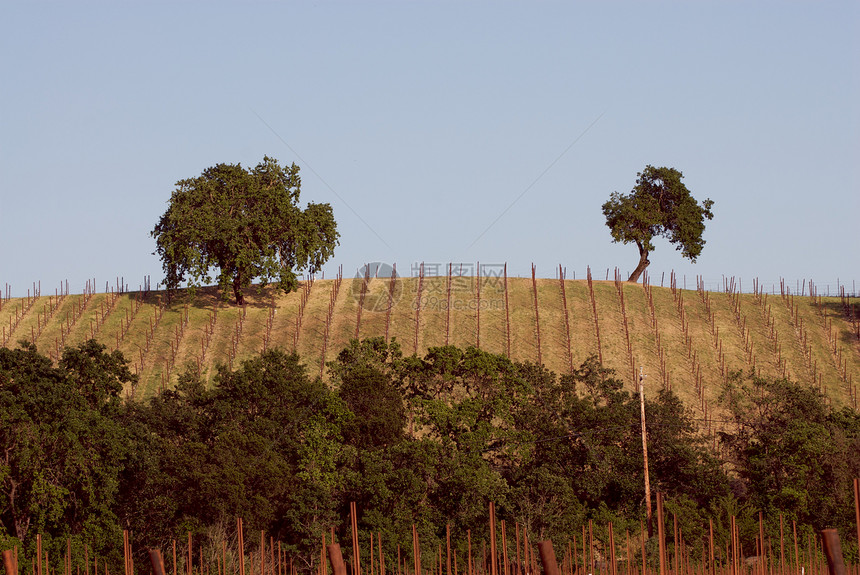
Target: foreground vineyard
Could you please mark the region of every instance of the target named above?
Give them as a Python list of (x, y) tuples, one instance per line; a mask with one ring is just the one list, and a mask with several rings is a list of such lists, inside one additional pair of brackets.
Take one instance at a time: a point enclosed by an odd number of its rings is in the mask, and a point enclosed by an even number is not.
[[(401, 534), (394, 546), (387, 535), (384, 547), (382, 533), (359, 530), (358, 507), (350, 503), (349, 526), (340, 525), (320, 534), (319, 553), (314, 556), (297, 556), (294, 547), (260, 531), (258, 540), (252, 533), (246, 538), (242, 518), (237, 519), (235, 531), (201, 538), (188, 533), (187, 541), (170, 541), (165, 549), (144, 549), (133, 545), (131, 532), (123, 531), (123, 575), (145, 572), (178, 575), (298, 575), (299, 571), (322, 575), (350, 575), (395, 573), (402, 575), (619, 575), (854, 575), (860, 572), (860, 565), (853, 553), (845, 559), (836, 529), (823, 530), (820, 534), (798, 531), (797, 525), (780, 514), (778, 525), (767, 525), (759, 513), (754, 549), (744, 548), (737, 517), (733, 516), (715, 532), (715, 520), (709, 519), (705, 536), (686, 538), (676, 513), (664, 510), (662, 499), (658, 493), (657, 524), (650, 536), (642, 523), (636, 532), (615, 533), (612, 521), (602, 526), (589, 520), (580, 533), (571, 533), (566, 541), (543, 540), (542, 534), (531, 534), (523, 527), (498, 519), (492, 501), (485, 531), (455, 534), (448, 523), (441, 536), (422, 537), (414, 523), (411, 534)], [(32, 574), (60, 574), (58, 568), (50, 569), (51, 559), (38, 536), (35, 555), (30, 562), (17, 547), (3, 551), (5, 575), (23, 575), (29, 566)], [(74, 552), (69, 539), (63, 557), (63, 575), (98, 573), (101, 567), (107, 575), (109, 560), (92, 555), (86, 546), (82, 555)], [(854, 479), (857, 543), (860, 548), (860, 480)], [(411, 550), (405, 543), (411, 538)]]
[(0, 344), (13, 348), (19, 340), (34, 341), (39, 349), (56, 359), (62, 348), (92, 338), (124, 353), (141, 379), (133, 395), (146, 398), (174, 384), (179, 373), (190, 365), (211, 378), (218, 363), (232, 366), (271, 347), (297, 351), (312, 371), (327, 378), (325, 366), (352, 338), (395, 337), (406, 354), (424, 354), (428, 348), (442, 345), (473, 346), (520, 361), (540, 362), (558, 373), (566, 373), (593, 353), (619, 374), (632, 389), (641, 367), (650, 385), (669, 387), (707, 416), (721, 382), (732, 369), (753, 369), (765, 376), (785, 376), (821, 389), (836, 406), (857, 406), (856, 382), (860, 381), (860, 308), (848, 297), (795, 296), (783, 287), (783, 294), (737, 293), (730, 281), (723, 292), (677, 289), (673, 277), (668, 288), (608, 281), (459, 276), (454, 274), (429, 277), (344, 279), (305, 281), (297, 292), (277, 295), (272, 288), (251, 290), (243, 307), (222, 303), (213, 288), (199, 289), (194, 297), (179, 291), (170, 302), (164, 292), (96, 293), (89, 284), (82, 294), (59, 293), (4, 300), (0, 309)]

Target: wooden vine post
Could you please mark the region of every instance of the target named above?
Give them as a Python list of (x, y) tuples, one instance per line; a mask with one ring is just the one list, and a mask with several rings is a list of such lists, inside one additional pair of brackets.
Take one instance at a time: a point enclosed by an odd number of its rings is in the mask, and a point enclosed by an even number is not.
[[(179, 313), (180, 314), (179, 323), (175, 328), (173, 336), (169, 341), (170, 347), (170, 354), (165, 362), (165, 367), (162, 373), (162, 388), (166, 387), (169, 382), (173, 368), (175, 367), (177, 357), (182, 339), (189, 321), (189, 304), (187, 303)], [(232, 370), (233, 356), (228, 354), (228, 360)], [(129, 326), (126, 325), (126, 332)]]
[[(34, 296), (30, 298), (30, 291), (28, 288), (26, 303), (21, 297), (20, 315), (19, 312), (19, 308), (17, 303), (14, 312), (14, 323), (11, 315), (9, 319), (9, 330), (7, 336), (5, 328), (3, 332), (3, 347), (6, 347), (9, 340), (11, 340), (14, 332), (26, 315), (29, 313), (36, 303), (38, 297), (35, 285), (34, 283)], [(59, 359), (60, 353), (58, 349), (56, 359)], [(63, 334), (63, 346), (65, 343), (65, 339)], [(62, 333), (62, 325), (61, 327), (61, 335)]]
[(142, 371), (145, 361), (145, 357), (149, 352), (151, 345), (154, 340), (154, 335), (160, 321), (164, 313), (164, 308), (160, 305), (156, 305), (154, 308), (153, 317), (149, 318), (148, 326), (145, 326), (145, 343), (142, 349), (139, 350), (140, 364), (140, 370)]
[(476, 304), (476, 348), (480, 350), (481, 344), (481, 331), (480, 327), (481, 303), (481, 271), (480, 264), (478, 261), (476, 277)]
[(659, 563), (659, 575), (666, 575), (666, 547), (664, 529), (663, 504), (663, 498), (662, 493), (658, 492), (657, 495), (657, 511), (658, 533)]
[[(853, 384), (852, 378), (848, 371), (848, 362), (847, 357), (843, 357), (843, 348), (838, 345), (839, 341), (839, 330), (833, 327), (833, 322), (832, 317), (828, 318), (826, 308), (823, 308), (823, 326), (826, 332), (828, 340), (828, 348), (832, 356), (838, 376), (847, 384), (849, 396), (855, 409), (857, 408), (857, 391)], [(852, 313), (852, 306), (844, 286), (840, 286), (838, 291), (842, 307), (844, 313), (851, 323), (855, 335), (860, 339), (860, 330), (858, 327), (856, 312)], [(819, 391), (824, 391), (821, 383), (819, 378)], [(856, 303), (853, 307), (856, 308)]]
[(385, 328), (385, 341), (388, 342), (389, 340), (390, 323), (392, 310), (394, 305), (394, 293), (396, 286), (396, 279), (397, 275), (396, 270), (396, 262), (392, 267), (392, 271), (389, 278), (388, 293), (388, 304), (386, 309)]
[(277, 311), (277, 307), (274, 294), (273, 293), (270, 306), (267, 312), (263, 344), (263, 352), (267, 351), (270, 343), (272, 330), (273, 329), (274, 321)]
[(341, 549), (339, 544), (335, 543), (327, 545), (329, 558), (332, 567), (333, 575), (347, 575), (347, 571), (344, 563)]
[[(116, 292), (108, 291), (105, 295), (105, 299), (99, 304), (94, 322), (91, 319), (91, 339), (95, 339), (101, 328), (110, 314), (115, 309), (119, 296)], [(46, 320), (50, 318), (59, 306), (58, 305), (50, 312), (50, 316), (46, 318)]]
[(365, 264), (365, 267), (363, 281), (361, 282), (357, 312), (356, 324), (354, 337), (357, 341), (359, 338), (362, 312), (366, 295), (370, 280), (369, 275), (369, 264)]
[[(65, 298), (64, 294), (58, 295), (55, 289), (55, 296), (48, 296), (48, 300), (43, 306), (41, 313), (37, 312), (37, 324), (35, 329), (31, 325), (31, 343), (37, 343), (38, 338), (40, 338), (43, 331), (48, 324), (49, 320), (53, 318), (60, 305)], [(93, 328), (93, 320), (91, 320), (90, 331), (90, 339), (95, 339), (95, 335), (98, 331), (99, 323)], [(1, 345), (6, 346), (5, 335), (5, 330)], [(98, 315), (96, 321), (98, 323)]]
[(446, 575), (452, 575), (452, 568), (451, 545), (451, 536), (450, 523), (446, 523)]
[(507, 263), (505, 263), (503, 268), (504, 280), (505, 311), (506, 339), (506, 355), (509, 359), (511, 356), (511, 331), (510, 316), (509, 295), (508, 286), (507, 267)]
[(333, 282), (332, 289), (330, 293), (329, 304), (326, 316), (320, 363), (320, 369), (319, 374), (322, 379), (324, 373), (325, 363), (330, 332), (331, 325), (336, 301), (338, 296), (339, 290), (342, 280), (342, 266), (339, 266), (337, 275)]
[(450, 339), (451, 316), (452, 280), (452, 263), (449, 262), (446, 291), (446, 303), (447, 301), (446, 310), (446, 323), (445, 346), (449, 345)]
[(856, 535), (857, 539), (858, 549), (860, 549), (860, 478), (854, 478), (853, 481), (854, 498), (855, 508), (855, 519)]
[(648, 461), (647, 438), (645, 412), (644, 387), (644, 381), (647, 376), (644, 372), (644, 367), (640, 366), (640, 370), (638, 380), (638, 389), (640, 397), (640, 409), (641, 431), (643, 450), (644, 478), (646, 513), (649, 537), (653, 535), (653, 530), (652, 511), (650, 493), (650, 478)]
[(543, 565), (543, 573), (546, 575), (561, 575), (557, 563), (551, 540), (545, 540), (537, 543), (539, 553), (542, 565)]
[(629, 327), (624, 296), (623, 287), (620, 277), (620, 272), (616, 267), (615, 272), (615, 286), (619, 299), (620, 309), (622, 317), (622, 323), (624, 330), (628, 361), (631, 371), (631, 382), (635, 385), (636, 377), (635, 364), (632, 351), (632, 347), (629, 334)]
[(824, 551), (826, 556), (830, 575), (847, 575), (848, 572), (845, 565), (842, 553), (841, 545), (837, 529), (823, 529), (821, 533)]
[(424, 274), (424, 263), (422, 262), (419, 268), (419, 274), (415, 308), (414, 333), (414, 354), (418, 354), (418, 347), (420, 328), (420, 319)]
[[(231, 370), (233, 369), (234, 362), (238, 354), (239, 346), (244, 327), (244, 323), (246, 316), (246, 305), (243, 304), (239, 313), (239, 316), (231, 334), (231, 346), (228, 355), (228, 363)], [(177, 350), (178, 348), (178, 340), (177, 342)]]
[(568, 369), (571, 374), (574, 370), (573, 363), (571, 339), (571, 334), (569, 312), (566, 296), (566, 290), (564, 273), (561, 264), (559, 264), (559, 280), (565, 326), (565, 334)]
[(498, 575), (497, 570), (497, 555), (496, 532), (496, 523), (495, 506), (493, 500), (489, 504), (489, 517), (490, 539), (490, 575)]
[(421, 575), (422, 572), (421, 565), (420, 544), (416, 526), (413, 522), (412, 527), (413, 549), (414, 571), (415, 575)]
[(538, 300), (536, 278), (536, 268), (534, 264), (532, 264), (532, 281), (535, 317), (535, 329), (537, 349), (537, 361), (538, 365), (542, 365), (541, 333), (540, 332), (539, 309)]
[(587, 280), (590, 297), (592, 305), (593, 316), (597, 345), (598, 357), (600, 364), (603, 364), (602, 350), (597, 308), (593, 287), (592, 276), (590, 266), (587, 269)]
[(663, 345), (661, 333), (659, 329), (653, 295), (653, 288), (650, 283), (650, 276), (646, 271), (643, 278), (642, 287), (645, 293), (649, 309), (652, 328), (654, 332), (658, 362), (658, 366), (662, 384), (665, 390), (669, 388), (669, 376), (666, 364), (666, 351)]
[(301, 296), (299, 308), (295, 321), (295, 330), (293, 336), (293, 351), (296, 352), (305, 308), (310, 295), (313, 283), (315, 278), (312, 274), (306, 281), (301, 284)]

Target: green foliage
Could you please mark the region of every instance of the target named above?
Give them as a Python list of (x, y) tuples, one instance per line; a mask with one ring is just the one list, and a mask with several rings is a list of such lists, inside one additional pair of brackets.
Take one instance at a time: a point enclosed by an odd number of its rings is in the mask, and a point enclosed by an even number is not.
[[(362, 546), (370, 533), (382, 534), (384, 552), (390, 557), (409, 545), (414, 523), (429, 554), (444, 540), (447, 523), (458, 541), (471, 529), (475, 549), (486, 535), (487, 505), (494, 500), (499, 517), (519, 524), (534, 536), (564, 542), (591, 520), (596, 537), (606, 539), (605, 525), (611, 520), (618, 534), (645, 519), (639, 396), (627, 392), (619, 379), (593, 357), (562, 378), (539, 365), (518, 362), (474, 348), (438, 347), (421, 357), (402, 357), (398, 344), (376, 339), (352, 342), (329, 366), (333, 386), (309, 376), (298, 355), (271, 349), (231, 369), (221, 366), (210, 389), (191, 366), (175, 386), (145, 402), (121, 401), (122, 390), (135, 384), (124, 358), (91, 341), (65, 351), (57, 367), (30, 346), (0, 352), (0, 541), (21, 542), (32, 553), (33, 533), (42, 533), (52, 556), (60, 555), (65, 537), (116, 560), (121, 526), (132, 530), (136, 547), (165, 547), (191, 530), (201, 539), (241, 515), (249, 532), (261, 530), (289, 544), (288, 551), (302, 557), (317, 557), (320, 534), (335, 526), (342, 541), (350, 536), (345, 520), (351, 500), (358, 504)], [(719, 548), (726, 546), (731, 518), (735, 516), (745, 549), (753, 553), (760, 509), (764, 514), (767, 533), (774, 537), (774, 519), (781, 512), (805, 534), (827, 523), (847, 531), (852, 524), (851, 478), (860, 474), (860, 416), (850, 410), (833, 411), (816, 391), (792, 383), (734, 373), (725, 388), (722, 401), (736, 424), (720, 437), (728, 465), (721, 465), (700, 435), (691, 414), (672, 392), (661, 392), (645, 401), (652, 486), (665, 494), (666, 526), (671, 549), (674, 515), (689, 549), (700, 550), (711, 518)]]
[(361, 448), (380, 447), (393, 444), (401, 439), (406, 418), (402, 396), (391, 380), (379, 370), (369, 366), (362, 366), (352, 370), (343, 378), (340, 388), (340, 395), (355, 416), (346, 430), (347, 437), (354, 446)]
[(0, 495), (0, 518), (5, 531), (25, 543), (25, 549), (31, 552), (34, 546), (33, 532), (44, 534), (46, 548), (58, 553), (66, 537), (83, 538), (102, 555), (115, 553), (115, 542), (120, 528), (114, 505), (120, 482), (120, 474), (127, 452), (127, 435), (116, 417), (121, 389), (135, 381), (120, 353), (107, 354), (103, 345), (89, 341), (65, 351), (59, 365), (55, 366), (29, 343), (16, 350), (0, 348)]
[(374, 337), (361, 340), (352, 339), (347, 347), (339, 353), (336, 360), (327, 364), (330, 373), (333, 379), (338, 380), (342, 378), (344, 373), (356, 367), (363, 366), (371, 366), (386, 373), (393, 374), (403, 362), (402, 352), (399, 343), (394, 339), (387, 343), (383, 337)]
[(736, 372), (727, 380), (720, 398), (734, 420), (734, 426), (721, 434), (721, 442), (728, 451), (742, 481), (737, 490), (757, 508), (769, 515), (784, 512), (788, 519), (813, 526), (817, 530), (829, 527), (838, 527), (847, 531), (852, 522), (852, 478), (860, 475), (860, 415), (850, 410), (832, 411), (819, 391), (785, 379), (772, 380), (755, 375)]
[[(611, 519), (619, 533), (625, 524), (634, 529), (639, 528), (637, 519), (645, 517), (644, 483), (639, 396), (628, 393), (612, 371), (600, 365), (595, 357), (590, 357), (572, 373), (561, 378), (520, 365), (522, 374), (528, 378), (535, 392), (517, 415), (516, 428), (531, 435), (531, 455), (512, 468), (507, 477), (516, 495), (510, 498), (516, 519), (535, 533), (542, 531), (551, 535), (575, 532), (588, 518), (602, 526)], [(701, 516), (701, 509), (715, 493), (725, 493), (727, 481), (725, 475), (700, 438), (690, 415), (674, 394), (667, 392), (646, 401), (652, 489), (662, 491), (668, 500), (681, 502)], [(712, 490), (705, 494), (698, 493), (703, 485)]]
[(653, 475), (652, 486), (668, 494), (684, 495), (701, 508), (706, 508), (709, 502), (728, 493), (728, 479), (717, 457), (708, 449), (704, 439), (699, 433), (691, 412), (674, 393), (660, 389), (655, 400), (646, 400), (646, 424), (648, 437), (649, 465)]
[[(438, 531), (447, 522), (460, 531), (479, 527), (484, 522), (488, 500), (502, 500), (507, 489), (498, 467), (506, 449), (504, 438), (510, 433), (510, 408), (516, 382), (510, 379), (513, 364), (505, 358), (470, 348), (464, 351), (453, 347), (431, 349), (425, 358), (402, 358), (398, 344), (385, 344), (381, 338), (352, 343), (329, 367), (346, 402), (355, 409), (357, 419), (369, 415), (382, 422), (385, 409), (371, 411), (372, 401), (356, 401), (359, 390), (355, 379), (372, 380), (385, 392), (372, 396), (396, 411), (404, 400), (409, 408), (408, 441), (388, 441), (384, 453), (376, 454), (361, 449), (350, 467), (359, 470), (351, 483), (352, 498), (373, 510), (367, 522), (376, 529), (391, 530), (391, 538), (411, 531), (411, 523), (416, 523), (422, 533), (438, 538), (444, 535)], [(394, 389), (401, 398), (399, 405), (390, 394)], [(387, 429), (392, 431), (397, 427), (391, 417)], [(401, 434), (404, 420), (398, 416)], [(398, 485), (393, 491), (388, 485)]]
[(119, 406), (119, 397), (125, 384), (131, 384), (132, 388), (136, 385), (138, 377), (129, 370), (129, 363), (118, 349), (107, 354), (106, 346), (90, 339), (76, 348), (65, 348), (59, 363), (61, 369), (67, 373), (82, 396), (94, 410), (114, 412)]
[(635, 243), (640, 251), (640, 261), (628, 281), (637, 281), (639, 276), (649, 264), (648, 254), (655, 249), (652, 241), (655, 236), (665, 237), (687, 258), (694, 262), (702, 251), (705, 241), (702, 236), (705, 228), (704, 219), (712, 219), (712, 200), (707, 199), (700, 206), (681, 180), (683, 176), (681, 172), (673, 168), (662, 167), (658, 168), (649, 165), (637, 175), (636, 184), (630, 194), (622, 195), (617, 192), (612, 193), (609, 200), (603, 204), (602, 210), (614, 242)]
[(402, 439), (406, 415), (404, 396), (401, 392), (404, 369), (408, 362), (403, 359), (399, 344), (394, 340), (387, 342), (380, 336), (359, 341), (354, 339), (338, 355), (336, 360), (327, 364), (332, 383), (354, 416), (345, 424), (344, 433), (350, 443), (361, 449), (375, 448), (392, 445)]
[(239, 165), (221, 164), (208, 168), (198, 177), (179, 181), (166, 210), (151, 233), (157, 244), (156, 254), (162, 259), (167, 289), (174, 289), (187, 279), (192, 287), (211, 282), (210, 269), (219, 268), (218, 283), (226, 300), (231, 286), (237, 303), (243, 303), (242, 290), (258, 277), (264, 285), (274, 280), (286, 293), (297, 287), (297, 271), (315, 272), (332, 256), (339, 237), (330, 205), (310, 203), (303, 211), (299, 206), (300, 187), (299, 168), (294, 164), (288, 168), (281, 167), (275, 159), (266, 157), (254, 169), (246, 170)]
[(213, 390), (206, 390), (192, 369), (186, 372), (178, 389), (161, 395), (146, 406), (136, 405), (133, 417), (151, 430), (145, 441), (158, 447), (152, 451), (144, 447), (124, 495), (129, 498), (124, 508), (130, 519), (142, 521), (136, 525), (140, 533), (150, 532), (145, 523), (150, 517), (136, 515), (135, 509), (142, 504), (138, 495), (169, 493), (174, 500), (159, 517), (161, 528), (176, 537), (189, 528), (202, 532), (205, 526), (231, 522), (237, 516), (242, 516), (248, 529), (264, 529), (307, 549), (318, 542), (318, 534), (334, 521), (334, 508), (342, 481), (338, 471), (345, 449), (340, 428), (352, 417), (343, 403), (318, 379), (311, 379), (296, 355), (270, 349), (233, 371), (220, 367)]
[(732, 538), (731, 525), (731, 520), (734, 516), (742, 547), (743, 545), (752, 553), (755, 549), (755, 540), (759, 533), (758, 514), (753, 504), (748, 501), (741, 501), (733, 493), (729, 493), (712, 500), (708, 508), (708, 518), (712, 521), (714, 532), (715, 544), (720, 555), (725, 555), (721, 551), (726, 549)]

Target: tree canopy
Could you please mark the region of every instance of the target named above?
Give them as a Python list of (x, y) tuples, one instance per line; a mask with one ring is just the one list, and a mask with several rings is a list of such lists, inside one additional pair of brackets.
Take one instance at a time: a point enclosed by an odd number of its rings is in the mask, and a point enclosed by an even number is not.
[(755, 508), (771, 513), (785, 509), (789, 518), (805, 524), (846, 526), (851, 524), (853, 507), (851, 499), (852, 478), (860, 476), (860, 414), (848, 407), (837, 410), (827, 405), (826, 397), (816, 390), (785, 379), (768, 379), (752, 373), (734, 372), (724, 382), (721, 399), (735, 425), (720, 434), (722, 443)]
[(239, 165), (221, 164), (208, 168), (198, 177), (178, 181), (169, 201), (169, 206), (151, 233), (157, 244), (156, 254), (162, 259), (166, 288), (174, 289), (187, 279), (191, 286), (211, 282), (210, 270), (217, 267), (220, 271), (217, 277), (224, 299), (228, 299), (231, 286), (237, 303), (243, 303), (243, 290), (257, 277), (264, 284), (275, 281), (286, 293), (297, 287), (296, 273), (306, 269), (313, 274), (332, 256), (339, 237), (330, 204), (309, 203), (304, 210), (299, 207), (300, 183), (299, 166), (281, 167), (275, 159), (264, 157), (261, 163), (249, 170)]
[(52, 552), (57, 552), (62, 539), (70, 535), (106, 551), (119, 536), (120, 522), (115, 506), (123, 463), (128, 453), (128, 438), (118, 418), (122, 409), (120, 393), (124, 385), (132, 385), (137, 381), (120, 352), (107, 353), (105, 346), (91, 340), (64, 351), (58, 366), (37, 351), (33, 344), (25, 344), (19, 349), (0, 348), (0, 505), (0, 539), (7, 534), (33, 548), (34, 534), (40, 533), (55, 537), (54, 544), (47, 543)]
[[(409, 545), (414, 524), (430, 557), (446, 539), (446, 525), (459, 541), (471, 530), (473, 546), (485, 544), (487, 504), (493, 500), (500, 515), (535, 536), (565, 542), (591, 521), (597, 539), (607, 541), (604, 527), (611, 520), (618, 532), (639, 529), (644, 510), (639, 398), (593, 356), (565, 375), (472, 347), (432, 347), (425, 356), (403, 356), (397, 342), (377, 338), (353, 342), (329, 364), (329, 383), (309, 374), (298, 355), (271, 349), (207, 377), (190, 364), (174, 387), (144, 401), (121, 398), (136, 380), (123, 356), (91, 340), (65, 351), (56, 365), (28, 343), (15, 351), (0, 347), (0, 544), (33, 555), (36, 533), (52, 557), (86, 546), (113, 570), (120, 564), (121, 528), (133, 531), (136, 556), (193, 533), (196, 541), (219, 551), (238, 515), (250, 532), (259, 530), (285, 544), (284, 550), (305, 574), (318, 568), (320, 535), (334, 528), (340, 541), (351, 536), (346, 518), (350, 501), (359, 506), (358, 531), (364, 540), (373, 532), (386, 557)], [(652, 486), (665, 495), (669, 534), (674, 517), (694, 555), (707, 539), (708, 520), (714, 518), (715, 547), (723, 550), (731, 536), (730, 521), (737, 520), (743, 552), (755, 552), (760, 509), (769, 535), (779, 537), (779, 515), (796, 522), (800, 536), (828, 526), (853, 534), (852, 478), (860, 474), (860, 416), (852, 409), (833, 410), (820, 393), (795, 383), (731, 373), (719, 401), (730, 423), (710, 442), (689, 410), (671, 390), (645, 398)], [(846, 553), (856, 557), (855, 544), (846, 538)]]
[(693, 197), (682, 181), (683, 174), (674, 168), (662, 167), (656, 168), (650, 165), (637, 175), (636, 184), (630, 194), (622, 195), (617, 192), (612, 193), (609, 200), (603, 204), (602, 209), (614, 242), (636, 243), (641, 259), (627, 281), (636, 281), (650, 263), (648, 256), (654, 249), (652, 241), (655, 236), (665, 237), (687, 258), (694, 262), (701, 252), (705, 242), (702, 236), (705, 228), (704, 219), (713, 219), (712, 206), (714, 201), (707, 199), (699, 204)]

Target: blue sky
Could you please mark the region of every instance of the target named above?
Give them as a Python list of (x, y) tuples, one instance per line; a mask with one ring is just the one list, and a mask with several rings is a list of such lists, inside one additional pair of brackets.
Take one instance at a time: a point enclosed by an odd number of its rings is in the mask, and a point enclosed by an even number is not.
[(533, 261), (540, 275), (552, 278), (559, 263), (581, 278), (587, 268), (632, 270), (639, 256), (634, 246), (612, 244), (600, 207), (613, 191), (629, 192), (644, 165), (675, 166), (696, 198), (716, 201), (701, 257), (692, 265), (662, 239), (651, 258), (652, 279), (674, 269), (694, 286), (697, 273), (715, 290), (725, 276), (739, 276), (748, 289), (754, 276), (767, 285), (810, 278), (821, 286), (860, 282), (860, 233), (860, 3), (638, 2), (634, 3), (324, 2), (311, 3), (0, 3), (0, 246), (0, 284), (20, 296), (37, 281), (48, 294), (64, 279), (79, 293), (89, 277), (101, 288), (121, 275), (133, 289), (149, 274), (156, 284), (163, 277), (150, 234), (176, 183), (220, 162), (254, 166), (265, 154), (302, 167), (302, 200), (332, 203), (342, 242), (326, 269), (327, 278), (341, 265), (348, 276), (366, 261), (395, 262), (406, 275), (414, 262), (508, 262), (510, 274), (528, 275)]

